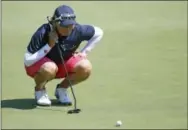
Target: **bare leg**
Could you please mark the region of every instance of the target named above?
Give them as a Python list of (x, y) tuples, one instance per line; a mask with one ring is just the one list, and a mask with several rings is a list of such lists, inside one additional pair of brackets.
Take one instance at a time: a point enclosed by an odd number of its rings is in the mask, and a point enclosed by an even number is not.
[[(83, 81), (84, 81), (90, 76), (92, 68), (91, 64), (88, 60), (84, 59), (85, 60), (82, 60), (76, 64), (74, 68), (73, 73), (69, 75), (69, 80), (70, 80), (72, 85), (75, 85)], [(64, 88), (68, 88), (69, 87), (69, 83), (66, 77), (60, 84), (60, 87)]]
[(39, 71), (34, 77), (34, 80), (36, 85), (35, 89), (36, 87), (36, 90), (44, 89), (44, 87), (46, 83), (54, 78), (56, 74), (57, 70), (57, 65), (56, 67), (55, 63), (51, 62), (46, 62), (46, 63), (42, 65), (40, 70)]
[(57, 68), (56, 64), (52, 62), (48, 62), (44, 63), (41, 67), (39, 71), (35, 76), (34, 79), (36, 84), (35, 91), (35, 99), (37, 100), (37, 104), (39, 105), (43, 105), (47, 106), (51, 105), (51, 103), (50, 98), (49, 98), (45, 89), (45, 85), (48, 81), (53, 79), (56, 76)]

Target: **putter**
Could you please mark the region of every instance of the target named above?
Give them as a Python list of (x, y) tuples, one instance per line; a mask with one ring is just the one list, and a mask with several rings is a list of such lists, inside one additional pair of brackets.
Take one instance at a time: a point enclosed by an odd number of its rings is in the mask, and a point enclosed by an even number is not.
[[(77, 108), (77, 103), (76, 96), (75, 96), (71, 81), (70, 80), (68, 72), (66, 67), (65, 64), (64, 57), (63, 59), (62, 53), (60, 49), (60, 45), (58, 43), (57, 46), (58, 50), (62, 63), (65, 70), (67, 79), (69, 83), (71, 90), (74, 100), (74, 109), (72, 110), (70, 110), (66, 113), (70, 114), (82, 112), (80, 111), (82, 110)], [(52, 27), (53, 29), (52, 22), (58, 21), (60, 19), (56, 19), (52, 21), (51, 21), (49, 16), (48, 15), (47, 19), (52, 30)]]
[(67, 79), (69, 83), (71, 90), (74, 100), (74, 109), (73, 110), (69, 110), (68, 113), (69, 114), (77, 113), (82, 112), (80, 111), (82, 110), (77, 108), (77, 103), (76, 96), (75, 96), (71, 81), (70, 80), (69, 75), (67, 69), (65, 65), (64, 58), (63, 59), (62, 54), (59, 46), (60, 46), (58, 43), (57, 47), (58, 45), (58, 50), (62, 63), (65, 70)]

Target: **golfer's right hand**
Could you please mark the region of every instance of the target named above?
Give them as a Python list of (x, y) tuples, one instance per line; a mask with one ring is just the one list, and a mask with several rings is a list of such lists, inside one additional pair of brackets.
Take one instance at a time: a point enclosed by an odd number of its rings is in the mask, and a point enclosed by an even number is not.
[(55, 30), (52, 30), (49, 34), (49, 42), (48, 43), (50, 47), (53, 47), (58, 39), (58, 36)]

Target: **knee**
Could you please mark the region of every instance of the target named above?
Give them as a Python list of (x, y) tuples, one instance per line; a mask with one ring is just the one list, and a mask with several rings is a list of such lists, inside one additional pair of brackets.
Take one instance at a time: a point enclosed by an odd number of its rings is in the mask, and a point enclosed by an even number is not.
[(74, 72), (78, 73), (79, 77), (83, 79), (87, 79), (91, 74), (92, 68), (91, 62), (90, 64), (89, 60), (84, 60), (80, 61), (75, 67), (75, 69), (76, 71)]
[(55, 77), (56, 74), (58, 70), (58, 68), (56, 64), (52, 62), (46, 62), (46, 63), (42, 65), (40, 71), (39, 72), (48, 77)]

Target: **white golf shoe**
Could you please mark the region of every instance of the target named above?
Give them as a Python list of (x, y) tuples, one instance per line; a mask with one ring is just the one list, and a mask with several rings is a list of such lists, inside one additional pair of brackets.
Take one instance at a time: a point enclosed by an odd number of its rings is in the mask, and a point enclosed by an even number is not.
[(51, 104), (51, 100), (49, 98), (45, 89), (37, 91), (35, 91), (35, 98), (38, 105), (46, 106), (50, 106)]
[(73, 104), (72, 103), (71, 100), (69, 96), (66, 88), (62, 88), (56, 87), (55, 94), (56, 97), (59, 102), (63, 105), (69, 106)]

